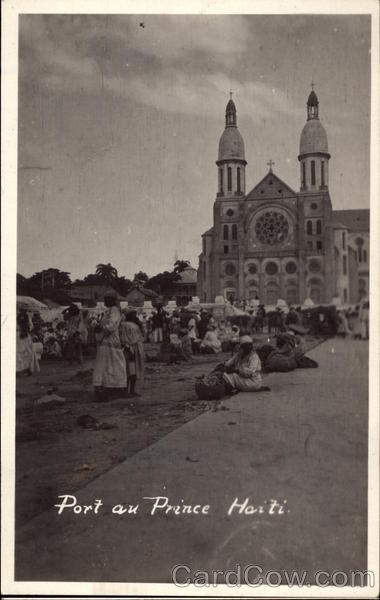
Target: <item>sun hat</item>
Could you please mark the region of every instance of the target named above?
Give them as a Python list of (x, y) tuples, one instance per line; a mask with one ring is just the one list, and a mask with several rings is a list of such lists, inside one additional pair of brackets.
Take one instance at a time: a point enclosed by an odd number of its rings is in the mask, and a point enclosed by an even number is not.
[(253, 342), (252, 338), (248, 335), (245, 335), (241, 337), (240, 340), (239, 339), (241, 345), (244, 344), (252, 344)]

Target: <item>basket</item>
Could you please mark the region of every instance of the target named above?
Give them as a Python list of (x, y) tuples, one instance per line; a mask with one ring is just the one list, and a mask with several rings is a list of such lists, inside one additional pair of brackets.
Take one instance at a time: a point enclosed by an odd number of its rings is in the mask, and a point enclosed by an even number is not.
[(198, 399), (203, 400), (217, 400), (222, 398), (225, 394), (225, 386), (223, 381), (220, 377), (214, 376), (210, 376), (197, 381), (195, 385), (195, 389)]

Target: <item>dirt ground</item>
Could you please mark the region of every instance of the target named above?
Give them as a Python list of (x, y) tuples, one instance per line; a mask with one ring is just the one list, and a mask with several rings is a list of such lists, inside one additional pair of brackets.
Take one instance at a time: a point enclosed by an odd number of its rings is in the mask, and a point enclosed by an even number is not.
[[(17, 378), (16, 410), (16, 527), (22, 525), (38, 514), (50, 508), (60, 493), (72, 493), (97, 477), (205, 411), (216, 411), (221, 409), (219, 402), (198, 401), (194, 387), (196, 377), (209, 372), (218, 363), (228, 358), (227, 353), (215, 356), (201, 355), (195, 356), (193, 364), (170, 365), (152, 362), (147, 363), (144, 383), (138, 385), (137, 391), (142, 394), (140, 398), (121, 398), (105, 403), (94, 403), (92, 389), (92, 373), (93, 357), (87, 358), (83, 367), (70, 366), (63, 360), (41, 361), (41, 373), (33, 376)], [(48, 393), (55, 394), (64, 400), (40, 404), (39, 399)], [(86, 427), (77, 422), (80, 416), (91, 427)], [(316, 346), (317, 340), (308, 340), (308, 347)], [(150, 354), (157, 352), (159, 348), (146, 348)]]

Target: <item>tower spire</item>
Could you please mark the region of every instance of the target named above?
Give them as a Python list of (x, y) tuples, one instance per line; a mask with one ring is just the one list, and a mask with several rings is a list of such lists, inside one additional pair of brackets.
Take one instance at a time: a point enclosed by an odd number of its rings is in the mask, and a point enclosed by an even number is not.
[(319, 103), (318, 98), (314, 90), (315, 84), (313, 80), (312, 81), (310, 85), (311, 85), (312, 90), (309, 95), (307, 102), (307, 120), (314, 119), (319, 119)]
[(218, 188), (217, 197), (236, 198), (245, 194), (245, 167), (247, 163), (245, 157), (244, 141), (237, 127), (236, 111), (236, 107), (232, 97), (233, 92), (231, 88), (229, 93), (230, 97), (226, 106), (225, 113), (225, 128), (219, 142), (218, 159), (216, 163), (218, 167)]
[(230, 94), (230, 98), (227, 104), (226, 109), (225, 118), (226, 122), (225, 123), (225, 127), (236, 127), (237, 125), (236, 112), (236, 107), (234, 102), (232, 99), (232, 95), (233, 93), (231, 89)]

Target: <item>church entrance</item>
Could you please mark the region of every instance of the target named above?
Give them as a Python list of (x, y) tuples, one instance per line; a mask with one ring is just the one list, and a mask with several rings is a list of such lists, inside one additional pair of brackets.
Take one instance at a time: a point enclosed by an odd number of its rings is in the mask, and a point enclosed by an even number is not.
[(310, 297), (313, 302), (317, 305), (321, 303), (321, 291), (319, 287), (312, 287), (310, 293)]
[(277, 302), (280, 296), (280, 291), (279, 287), (275, 284), (269, 284), (266, 290), (266, 304), (269, 305), (275, 305)]
[(254, 288), (252, 287), (248, 289), (248, 299), (250, 300), (259, 298), (258, 289), (259, 288)]
[(236, 289), (233, 287), (226, 287), (224, 290), (224, 298), (230, 302), (233, 303), (236, 299)]
[(288, 288), (286, 291), (286, 302), (293, 305), (297, 303), (297, 289), (295, 288)]
[(312, 278), (309, 283), (310, 287), (310, 297), (313, 302), (317, 305), (321, 303), (322, 297), (322, 282), (320, 279), (316, 278)]

